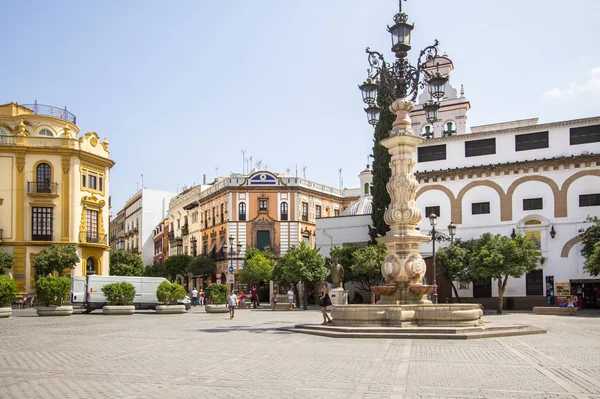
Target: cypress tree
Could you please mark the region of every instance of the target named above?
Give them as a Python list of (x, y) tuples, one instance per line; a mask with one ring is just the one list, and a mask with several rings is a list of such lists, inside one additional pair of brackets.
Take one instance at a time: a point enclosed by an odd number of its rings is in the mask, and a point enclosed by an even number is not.
[(379, 121), (376, 126), (374, 133), (373, 159), (372, 210), (371, 218), (374, 226), (369, 226), (369, 234), (373, 243), (378, 236), (384, 236), (390, 227), (384, 222), (384, 213), (390, 203), (390, 197), (388, 192), (386, 186), (391, 176), (390, 161), (391, 157), (387, 148), (380, 144), (381, 140), (389, 136), (395, 116), (388, 108), (395, 99), (394, 84), (388, 70), (384, 64), (381, 71), (379, 89), (377, 95), (377, 103), (382, 109)]

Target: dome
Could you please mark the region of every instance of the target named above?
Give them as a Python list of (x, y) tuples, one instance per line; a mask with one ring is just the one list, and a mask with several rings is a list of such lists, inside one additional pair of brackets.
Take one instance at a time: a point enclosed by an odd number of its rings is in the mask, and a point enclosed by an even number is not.
[(348, 216), (359, 215), (372, 214), (372, 196), (364, 196), (358, 202), (354, 202), (343, 211), (342, 216)]

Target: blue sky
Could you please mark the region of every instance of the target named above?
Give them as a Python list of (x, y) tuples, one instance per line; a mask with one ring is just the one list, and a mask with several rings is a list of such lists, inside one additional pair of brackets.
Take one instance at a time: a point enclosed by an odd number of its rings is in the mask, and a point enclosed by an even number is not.
[[(146, 187), (173, 191), (182, 186), (214, 179), (217, 165), (219, 176), (242, 171), (242, 150), (277, 173), (307, 166), (306, 178), (338, 187), (338, 168), (343, 169), (345, 187), (358, 186), (358, 173), (363, 169), (372, 146), (372, 128), (367, 124), (358, 87), (366, 76), (365, 46), (382, 51), (391, 61), (390, 38), (386, 29), (398, 7), (396, 0), (210, 1), (107, 1), (98, 2), (78, 1), (12, 1), (2, 3), (2, 50), (0, 102), (38, 103), (68, 107), (77, 117), (82, 133), (93, 130), (110, 141), (111, 157), (117, 162), (110, 175), (114, 209), (119, 209), (141, 184), (141, 173)], [(598, 49), (600, 1), (580, 0), (569, 3), (552, 0), (458, 1), (436, 0), (412, 0), (402, 4), (414, 24), (412, 61), (419, 50), (437, 39), (456, 65), (451, 79), (456, 88), (462, 83), (472, 107), (467, 118), (470, 126), (534, 117), (546, 122), (600, 115), (600, 53)]]

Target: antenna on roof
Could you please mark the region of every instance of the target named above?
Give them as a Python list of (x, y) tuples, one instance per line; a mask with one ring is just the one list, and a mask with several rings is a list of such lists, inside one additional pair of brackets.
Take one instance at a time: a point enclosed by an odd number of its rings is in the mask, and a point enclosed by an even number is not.
[(340, 190), (344, 189), (343, 188), (343, 181), (342, 168), (340, 168), (339, 171), (339, 180)]
[(243, 167), (242, 174), (245, 174), (245, 161), (246, 163), (245, 153), (246, 151), (245, 150), (241, 150), (243, 161)]
[(219, 166), (215, 166), (215, 180), (219, 179), (218, 178), (218, 174)]
[(306, 179), (306, 172), (307, 166), (303, 166), (303, 179)]

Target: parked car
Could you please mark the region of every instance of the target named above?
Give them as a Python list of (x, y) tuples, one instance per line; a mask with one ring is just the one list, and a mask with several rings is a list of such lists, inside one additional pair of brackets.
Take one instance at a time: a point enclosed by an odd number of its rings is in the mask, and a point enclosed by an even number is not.
[[(71, 290), (71, 301), (73, 305), (79, 305), (84, 307), (88, 313), (101, 308), (108, 303), (102, 291), (102, 287), (107, 284), (118, 282), (127, 282), (131, 284), (135, 287), (136, 292), (133, 304), (137, 309), (154, 309), (159, 304), (156, 295), (156, 290), (161, 283), (168, 280), (160, 277), (142, 277), (120, 276), (104, 276), (92, 275), (87, 277), (76, 276), (72, 278)], [(188, 311), (191, 306), (191, 300), (187, 297), (178, 303), (184, 304)]]

